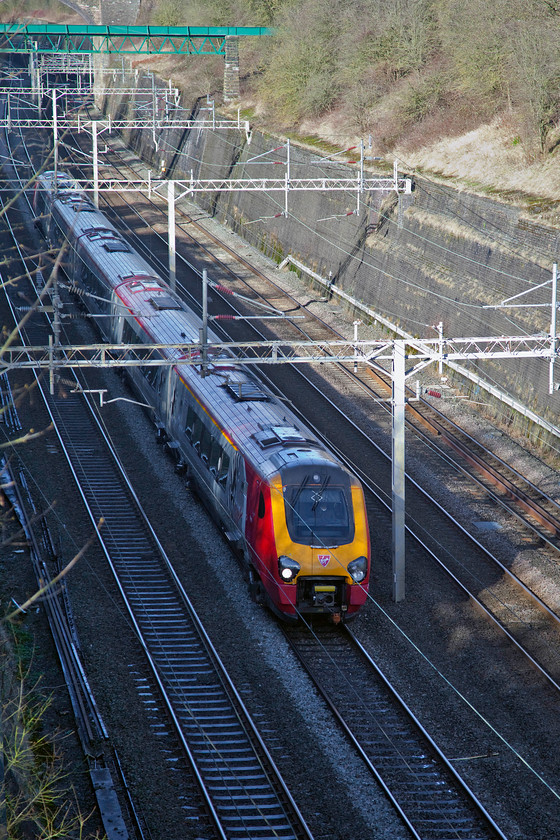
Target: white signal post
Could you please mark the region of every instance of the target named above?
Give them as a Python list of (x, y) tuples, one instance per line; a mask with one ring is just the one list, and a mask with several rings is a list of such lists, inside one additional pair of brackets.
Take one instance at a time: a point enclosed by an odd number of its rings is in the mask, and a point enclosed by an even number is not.
[(176, 290), (176, 242), (175, 219), (175, 182), (169, 179), (168, 184), (168, 251), (169, 273), (169, 281), (171, 289), (174, 291)]
[(362, 320), (357, 319), (353, 321), (354, 335), (354, 342), (356, 346), (355, 352), (354, 373), (357, 373), (358, 369), (358, 365), (359, 353), (357, 348), (358, 336), (358, 327), (362, 324)]
[(550, 330), (551, 344), (551, 353), (549, 367), (549, 394), (552, 394), (554, 390), (554, 366), (556, 354), (556, 335), (557, 313), (557, 264), (553, 263), (552, 284), (551, 324)]
[(98, 149), (98, 139), (97, 122), (93, 121), (91, 126), (92, 132), (93, 171), (93, 201), (96, 208), (99, 208), (99, 172)]
[(58, 161), (58, 133), (57, 110), (57, 106), (56, 102), (57, 98), (57, 93), (56, 89), (52, 89), (53, 111), (53, 158), (55, 178), (55, 184), (57, 183)]

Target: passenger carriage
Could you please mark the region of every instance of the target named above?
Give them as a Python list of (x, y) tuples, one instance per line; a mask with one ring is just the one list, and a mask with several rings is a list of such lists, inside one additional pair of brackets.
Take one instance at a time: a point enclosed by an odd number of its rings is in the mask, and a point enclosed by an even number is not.
[[(175, 457), (178, 471), (187, 473), (229, 540), (244, 561), (254, 597), (285, 618), (295, 619), (306, 614), (325, 614), (337, 621), (354, 615), (367, 598), (370, 554), (368, 526), (362, 488), (358, 481), (297, 417), (230, 355), (210, 359), (204, 376), (201, 363), (187, 365), (180, 349), (168, 349), (164, 351), (173, 365), (128, 368), (132, 384), (144, 402), (152, 406), (159, 437)], [(98, 320), (105, 339), (122, 344), (197, 344), (201, 321), (132, 248), (67, 175), (59, 174), (55, 184), (54, 173), (46, 173), (38, 178), (34, 204), (40, 227), (53, 246), (68, 242), (69, 250), (63, 261), (65, 271), (84, 295), (84, 304), (93, 312), (109, 316)], [(210, 343), (219, 339), (210, 333)]]

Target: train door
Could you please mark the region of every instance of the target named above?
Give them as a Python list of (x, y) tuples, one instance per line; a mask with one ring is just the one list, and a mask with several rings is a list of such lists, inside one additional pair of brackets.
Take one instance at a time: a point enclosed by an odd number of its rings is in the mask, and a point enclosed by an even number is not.
[(240, 453), (236, 450), (233, 460), (233, 465), (230, 475), (230, 482), (228, 492), (228, 502), (231, 516), (235, 524), (244, 537), (245, 531), (246, 507), (247, 484), (245, 466), (244, 460)]
[(123, 325), (124, 319), (121, 313), (122, 307), (119, 306), (120, 302), (117, 298), (116, 294), (113, 293), (111, 299), (111, 314), (112, 316), (110, 320), (111, 326), (111, 338), (114, 343), (118, 344), (123, 341)]
[(172, 367), (165, 365), (160, 368), (158, 372), (156, 400), (156, 414), (161, 421), (165, 424), (166, 428), (174, 434), (177, 432), (177, 421), (183, 419), (184, 410), (181, 404), (181, 399), (183, 390), (180, 386), (181, 384)]

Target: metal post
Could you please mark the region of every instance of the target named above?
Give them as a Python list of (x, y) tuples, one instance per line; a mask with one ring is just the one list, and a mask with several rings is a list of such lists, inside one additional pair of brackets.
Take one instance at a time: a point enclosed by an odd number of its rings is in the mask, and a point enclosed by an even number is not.
[(34, 98), (36, 94), (36, 84), (35, 61), (35, 54), (32, 50), (29, 53), (29, 73), (31, 85), (32, 95)]
[(556, 351), (557, 296), (557, 263), (553, 263), (552, 286), (551, 326), (550, 328), (551, 346), (551, 351), (549, 367), (549, 394), (552, 394), (554, 389), (554, 367)]
[(200, 338), (202, 353), (202, 377), (206, 376), (207, 372), (207, 353), (208, 331), (208, 283), (207, 270), (204, 269), (202, 273), (202, 327), (200, 331)]
[(152, 73), (150, 73), (152, 81), (152, 122), (153, 126), (152, 131), (152, 136), (154, 145), (157, 151), (159, 147), (159, 143), (157, 139), (156, 134), (155, 126), (157, 118), (157, 101), (155, 79), (155, 75)]
[(40, 86), (41, 80), (39, 64), (39, 57), (37, 52), (37, 42), (33, 41), (33, 50), (35, 51), (30, 53), (31, 65), (31, 78), (33, 91), (40, 117), (41, 103), (40, 97), (41, 95)]
[(363, 192), (364, 184), (364, 143), (362, 139), (360, 142), (360, 167), (359, 182), (357, 198), (357, 206), (356, 215), (359, 216), (360, 214), (360, 207), (361, 193)]
[(169, 179), (168, 184), (168, 248), (169, 270), (169, 280), (172, 290), (176, 290), (176, 258), (175, 203), (175, 182)]
[(92, 123), (92, 141), (93, 163), (93, 201), (96, 208), (99, 208), (99, 172), (98, 149), (98, 138), (97, 121), (93, 120)]
[(290, 186), (290, 141), (288, 137), (286, 145), (287, 153), (286, 171), (285, 180), (285, 202), (284, 215), (287, 219), (288, 215), (288, 193)]
[(50, 333), (48, 337), (49, 341), (49, 391), (51, 396), (54, 396), (54, 362), (53, 341), (53, 337)]
[(62, 302), (59, 295), (58, 278), (57, 272), (55, 273), (53, 283), (54, 282), (52, 299), (53, 309), (53, 324), (54, 342), (55, 348), (60, 347), (61, 329), (61, 316)]
[(393, 345), (392, 374), (392, 499), (393, 601), (398, 602), (404, 599), (405, 595), (405, 431), (404, 427), (405, 407), (405, 340), (394, 340)]
[[(356, 344), (358, 340), (358, 326), (363, 322), (360, 320), (353, 320), (354, 334), (354, 343)], [(354, 355), (356, 360), (354, 363), (354, 373), (357, 373), (358, 369), (358, 361), (357, 363), (358, 355), (358, 350), (355, 345), (354, 351)]]
[[(37, 68), (37, 97), (38, 117), (41, 118), (42, 110), (43, 84), (41, 69), (40, 64), (41, 58), (39, 54), (37, 54), (37, 60), (36, 64)], [(35, 49), (37, 49), (37, 42), (34, 42), (35, 45)]]
[(441, 377), (443, 373), (443, 323), (444, 322), (440, 321), (437, 326), (438, 333), (439, 337), (439, 348), (438, 371)]
[(57, 106), (56, 102), (57, 96), (56, 88), (52, 90), (53, 104), (53, 156), (54, 162), (55, 184), (55, 191), (56, 189), (58, 166), (58, 136), (57, 113)]

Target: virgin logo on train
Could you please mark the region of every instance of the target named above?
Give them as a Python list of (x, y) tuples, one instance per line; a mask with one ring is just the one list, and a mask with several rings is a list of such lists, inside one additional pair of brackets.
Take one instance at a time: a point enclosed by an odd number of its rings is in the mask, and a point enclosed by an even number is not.
[(321, 566), (326, 567), (328, 564), (331, 558), (331, 556), (327, 554), (318, 554), (318, 560), (321, 565)]

